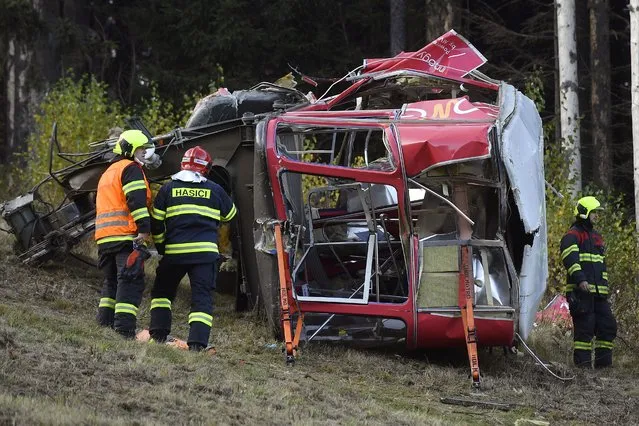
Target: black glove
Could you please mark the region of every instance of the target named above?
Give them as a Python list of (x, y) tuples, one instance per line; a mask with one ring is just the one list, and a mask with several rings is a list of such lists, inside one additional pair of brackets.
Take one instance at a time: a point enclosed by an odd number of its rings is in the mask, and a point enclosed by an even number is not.
[(593, 296), (588, 292), (581, 291), (577, 287), (574, 291), (568, 292), (567, 297), (568, 302), (570, 311), (572, 316), (576, 316), (583, 315), (589, 313), (593, 310)]
[(140, 245), (134, 244), (134, 249), (128, 257), (126, 262), (120, 274), (123, 279), (130, 280), (136, 279), (144, 275), (144, 262), (152, 256), (145, 245)]

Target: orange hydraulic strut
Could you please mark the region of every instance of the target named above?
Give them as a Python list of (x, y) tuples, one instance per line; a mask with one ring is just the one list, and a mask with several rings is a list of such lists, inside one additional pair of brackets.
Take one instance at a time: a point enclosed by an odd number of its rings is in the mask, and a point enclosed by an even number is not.
[(473, 309), (474, 295), (471, 278), (472, 274), (469, 250), (469, 246), (463, 245), (461, 248), (461, 267), (459, 279), (460, 281), (459, 287), (461, 315), (464, 329), (471, 372), (473, 387), (479, 388), (481, 384), (477, 347), (477, 342), (476, 331), (474, 321), (474, 313)]
[(296, 353), (298, 348), (304, 317), (302, 312), (297, 308), (293, 308), (293, 313), (298, 311), (298, 319), (294, 335), (293, 335), (291, 323), (291, 310), (288, 299), (288, 293), (292, 288), (289, 270), (285, 257), (282, 237), (281, 224), (276, 223), (274, 228), (276, 249), (278, 262), (280, 297), (280, 318), (284, 334), (286, 364), (294, 364)]
[[(464, 330), (471, 372), (473, 387), (480, 388), (480, 377), (477, 347), (477, 339), (474, 321), (474, 314), (473, 307), (474, 301), (473, 274), (471, 262), (470, 248), (467, 244), (460, 247), (460, 258), (461, 264), (459, 278), (459, 304)], [(463, 212), (468, 212), (468, 190), (466, 184), (455, 184), (453, 188), (453, 195), (455, 203)], [(469, 240), (472, 238), (472, 228), (470, 223), (459, 215), (457, 216), (460, 239)]]

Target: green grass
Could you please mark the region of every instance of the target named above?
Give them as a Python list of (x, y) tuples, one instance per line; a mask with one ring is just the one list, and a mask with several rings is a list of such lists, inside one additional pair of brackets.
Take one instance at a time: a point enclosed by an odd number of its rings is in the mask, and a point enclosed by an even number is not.
[[(280, 343), (275, 350), (268, 346), (275, 342), (256, 313), (235, 313), (231, 297), (217, 295), (212, 338), (218, 355), (194, 354), (162, 345), (124, 341), (113, 331), (95, 326), (94, 318), (101, 278), (96, 271), (63, 265), (34, 268), (21, 266), (0, 240), (0, 424), (292, 424), (514, 424), (528, 419), (561, 424), (631, 423), (639, 411), (636, 356), (629, 350), (620, 352), (615, 369), (604, 371), (576, 371), (566, 364), (564, 373), (577, 375), (571, 383), (556, 382), (526, 356), (505, 355), (498, 347), (491, 355), (486, 349), (480, 352), (484, 389), (479, 395), (472, 392), (464, 353), (408, 353), (396, 350), (357, 350), (343, 346), (314, 343), (302, 349), (294, 367), (285, 366)], [(538, 329), (531, 340), (537, 351), (560, 365), (570, 357), (570, 335), (555, 329)], [(508, 412), (441, 404), (440, 398), (453, 396), (512, 404), (517, 407)], [(174, 334), (183, 337), (188, 333), (189, 288), (184, 283), (174, 306)], [(141, 309), (140, 327), (148, 324), (148, 296)], [(147, 292), (152, 282), (153, 270), (148, 268)]]

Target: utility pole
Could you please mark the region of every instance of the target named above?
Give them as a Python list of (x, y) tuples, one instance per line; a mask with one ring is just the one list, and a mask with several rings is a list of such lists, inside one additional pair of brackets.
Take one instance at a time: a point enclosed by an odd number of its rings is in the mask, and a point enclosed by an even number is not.
[(578, 67), (577, 58), (575, 4), (575, 0), (555, 0), (557, 25), (559, 72), (560, 108), (561, 137), (563, 146), (569, 154), (571, 161), (569, 168), (569, 177), (574, 180), (572, 195), (576, 195), (582, 188), (579, 112), (578, 85)]

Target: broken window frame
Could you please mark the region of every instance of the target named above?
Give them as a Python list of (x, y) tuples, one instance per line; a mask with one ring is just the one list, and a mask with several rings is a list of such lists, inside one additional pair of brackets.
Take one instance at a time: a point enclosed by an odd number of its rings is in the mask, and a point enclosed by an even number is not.
[[(305, 263), (311, 250), (316, 247), (329, 247), (339, 264), (346, 271), (344, 264), (336, 253), (333, 246), (358, 244), (367, 245), (366, 272), (364, 280), (349, 297), (304, 296), (293, 290), (293, 297), (302, 302), (314, 302), (360, 304), (368, 304), (371, 296), (379, 303), (400, 304), (405, 302), (409, 299), (408, 280), (408, 265), (404, 246), (408, 241), (403, 241), (400, 229), (396, 241), (391, 241), (387, 226), (387, 211), (396, 210), (400, 216), (399, 202), (379, 208), (374, 207), (369, 193), (373, 185), (381, 185), (387, 188), (392, 188), (397, 198), (398, 190), (393, 185), (387, 184), (360, 182), (349, 182), (327, 185), (311, 189), (308, 193), (304, 202), (303, 223), (296, 224), (298, 228), (293, 244), (294, 255), (290, 257), (293, 287), (295, 290), (300, 274), (300, 270)], [(321, 192), (357, 189), (363, 207), (362, 211), (348, 213), (334, 217), (313, 219), (312, 196)], [(323, 224), (338, 221), (359, 222), (363, 214), (369, 231), (369, 237), (366, 242), (336, 241), (316, 242), (314, 235), (315, 224)], [(394, 266), (397, 274), (397, 281), (394, 294), (381, 293), (379, 280), (381, 272), (389, 263)], [(279, 174), (280, 187), (287, 207), (287, 220), (294, 220), (291, 205), (293, 200), (289, 199), (285, 187), (288, 174), (298, 174), (301, 178), (308, 175), (329, 178), (325, 176), (286, 170), (282, 170)], [(380, 266), (379, 244), (386, 244), (389, 255)], [(302, 234), (308, 235), (308, 242), (303, 243), (305, 247), (302, 256), (297, 256)], [(384, 236), (384, 241), (377, 240), (380, 230)], [(401, 295), (395, 295), (400, 287)], [(362, 298), (354, 298), (358, 294), (362, 294)], [(398, 217), (398, 226), (401, 227), (401, 222)], [(304, 232), (298, 229), (305, 226)], [(371, 279), (375, 279), (374, 286)], [(366, 193), (369, 197), (366, 202)]]
[[(281, 122), (277, 124), (276, 135), (276, 147), (278, 155), (285, 157), (289, 160), (305, 164), (314, 164), (358, 170), (365, 170), (387, 172), (394, 172), (397, 168), (397, 162), (393, 155), (388, 138), (385, 127), (378, 125), (368, 126), (356, 125), (352, 126), (338, 125), (304, 124), (285, 122)], [(301, 149), (289, 150), (280, 140), (283, 128), (291, 132), (285, 135), (302, 135), (306, 137), (310, 135), (333, 133), (331, 149), (304, 149), (303, 143)], [(381, 140), (386, 154), (385, 157), (388, 167), (381, 170), (370, 168), (372, 161), (369, 162), (371, 137), (373, 132), (380, 132)], [(366, 133), (363, 150), (364, 167), (353, 167), (355, 147), (355, 139), (358, 133)], [(301, 158), (309, 154), (330, 154), (330, 163), (317, 162)], [(347, 165), (333, 163), (335, 159), (341, 156), (343, 149), (347, 151), (344, 155)], [(349, 139), (341, 142), (338, 149), (337, 133), (342, 133)]]
[[(475, 259), (472, 253), (474, 248), (481, 251), (481, 247), (488, 248), (499, 247), (505, 263), (504, 267), (508, 280), (508, 305), (481, 304), (476, 305), (476, 312), (482, 316), (493, 314), (503, 315), (501, 314), (513, 315), (519, 304), (518, 297), (518, 277), (510, 253), (505, 242), (502, 237), (503, 216), (504, 208), (503, 201), (504, 197), (503, 172), (497, 161), (493, 157), (475, 161), (486, 161), (490, 162), (492, 176), (488, 177), (444, 174), (436, 176), (428, 176), (434, 169), (426, 170), (413, 178), (407, 178), (407, 191), (416, 187), (425, 191), (424, 197), (429, 195), (434, 196), (448, 204), (457, 217), (473, 226), (475, 222), (452, 201), (428, 187), (429, 184), (436, 184), (447, 185), (452, 189), (457, 183), (468, 186), (478, 186), (486, 188), (492, 188), (496, 190), (496, 198), (499, 204), (495, 239), (481, 239), (473, 236), (467, 240), (459, 238), (459, 228), (456, 226), (454, 239), (428, 241), (432, 236), (420, 238), (416, 228), (415, 215), (419, 210), (414, 210), (414, 202), (410, 200), (410, 219), (411, 233), (417, 237), (418, 245), (418, 267), (415, 294), (416, 303), (419, 303), (419, 294), (422, 283), (423, 263), (423, 248), (430, 246), (448, 246), (452, 245), (460, 247), (464, 245), (471, 245), (471, 259)], [(417, 312), (441, 313), (459, 312), (460, 308), (454, 305), (437, 307), (417, 307)], [(475, 303), (478, 302), (479, 293), (475, 291)], [(452, 164), (447, 164), (440, 167), (446, 168)], [(474, 278), (475, 272), (471, 265)], [(489, 279), (488, 286), (492, 285)]]

